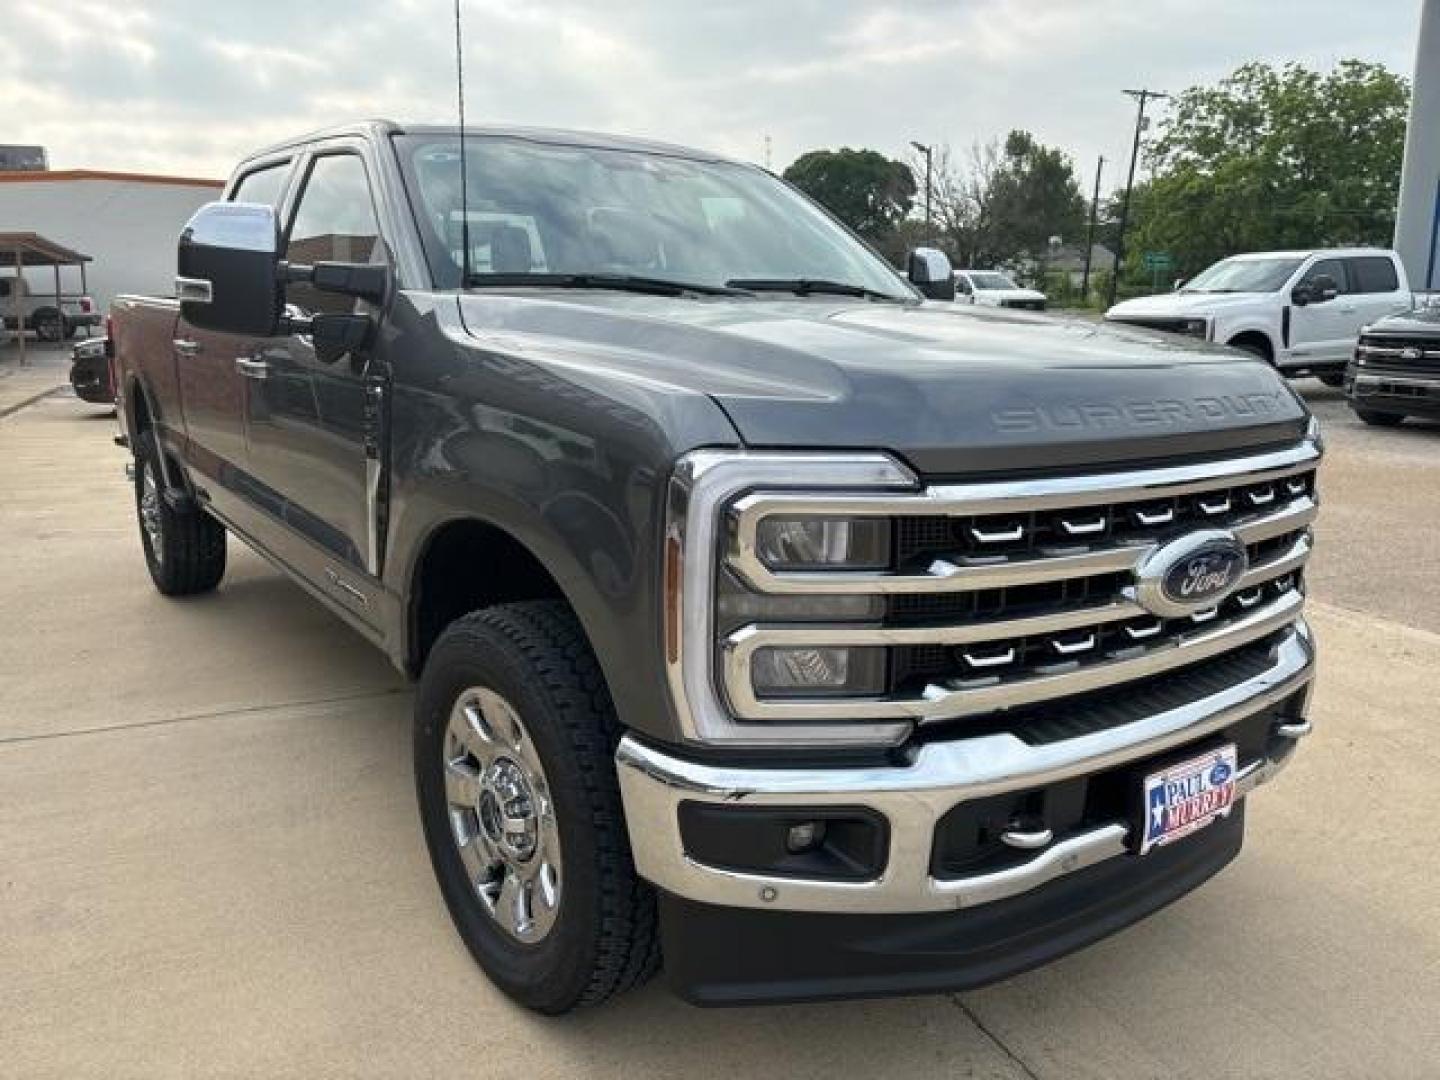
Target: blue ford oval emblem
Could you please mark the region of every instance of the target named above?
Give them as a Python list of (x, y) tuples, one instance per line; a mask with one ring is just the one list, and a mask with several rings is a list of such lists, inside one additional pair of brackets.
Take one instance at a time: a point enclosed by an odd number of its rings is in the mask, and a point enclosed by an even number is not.
[(1226, 595), (1245, 570), (1245, 553), (1243, 548), (1223, 542), (1204, 548), (1177, 561), (1163, 578), (1162, 588), (1168, 598), (1179, 604), (1207, 606)]
[(1153, 550), (1136, 569), (1136, 599), (1149, 611), (1163, 617), (1177, 617), (1214, 607), (1234, 590), (1248, 568), (1247, 550), (1235, 535), (1225, 530), (1212, 529), (1195, 532), (1168, 542)]

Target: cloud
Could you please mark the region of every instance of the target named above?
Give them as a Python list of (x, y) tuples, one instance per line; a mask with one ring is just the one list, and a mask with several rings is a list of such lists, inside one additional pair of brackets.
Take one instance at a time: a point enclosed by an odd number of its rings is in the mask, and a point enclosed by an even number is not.
[[(871, 146), (899, 157), (911, 138), (963, 147), (1021, 126), (1070, 152), (1084, 175), (1102, 152), (1118, 177), (1127, 155), (1134, 104), (1119, 91), (1142, 84), (1172, 91), (1217, 78), (1249, 59), (1328, 64), (1355, 55), (1410, 72), (1417, 12), (1414, 0), (1312, 0), (1299, 20), (1289, 5), (1239, 0), (946, 0), (611, 0), (466, 0), (467, 112), (478, 120), (605, 130), (661, 138), (759, 160), (769, 134), (777, 168), (814, 146)], [(6, 0), (5, 32), (0, 39), (0, 97), (7, 102), (7, 138), (48, 145), (54, 166), (134, 169), (224, 176), (241, 155), (267, 142), (343, 120), (378, 115), (421, 121), (449, 120), (454, 110), (452, 0), (232, 0), (224, 4), (186, 0)]]

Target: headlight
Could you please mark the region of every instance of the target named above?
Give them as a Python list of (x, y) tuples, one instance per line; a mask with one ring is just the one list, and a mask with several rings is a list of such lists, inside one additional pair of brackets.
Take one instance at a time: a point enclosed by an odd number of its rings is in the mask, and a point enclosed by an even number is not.
[(751, 664), (751, 678), (756, 697), (778, 697), (787, 695), (877, 695), (883, 692), (886, 673), (885, 649), (869, 647), (828, 647), (788, 648), (763, 648), (756, 651)]
[[(764, 716), (764, 701), (811, 699), (841, 703), (883, 698), (888, 691), (890, 650), (882, 644), (825, 640), (825, 635), (879, 627), (887, 607), (884, 596), (851, 590), (845, 579), (854, 573), (883, 571), (892, 561), (892, 518), (853, 504), (918, 490), (918, 480), (902, 464), (882, 454), (764, 453), (701, 450), (679, 461), (669, 488), (662, 574), (664, 633), (668, 683), (677, 720), (687, 741), (745, 746), (881, 746), (901, 743), (912, 728), (910, 721), (855, 715), (784, 720)], [(785, 574), (798, 580), (775, 584)]]
[(829, 568), (876, 569), (886, 567), (889, 561), (890, 522), (888, 518), (785, 518), (769, 517), (759, 521), (756, 532), (756, 554), (770, 568), (780, 570)]

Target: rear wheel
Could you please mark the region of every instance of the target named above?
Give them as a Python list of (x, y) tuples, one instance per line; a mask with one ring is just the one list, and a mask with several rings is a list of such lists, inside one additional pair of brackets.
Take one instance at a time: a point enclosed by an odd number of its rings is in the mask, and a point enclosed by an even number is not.
[(173, 596), (191, 595), (213, 590), (223, 577), (226, 564), (226, 540), (224, 527), (198, 509), (176, 510), (166, 499), (159, 449), (153, 431), (145, 431), (137, 439), (135, 467), (135, 499), (143, 551), (152, 581), (162, 594)]
[(1354, 409), (1358, 418), (1367, 425), (1390, 428), (1398, 426), (1406, 419), (1405, 415), (1396, 413), (1382, 412), (1361, 408)]
[(52, 343), (61, 341), (65, 336), (65, 321), (61, 313), (53, 309), (45, 308), (37, 311), (32, 319), (33, 327), (39, 340)]
[(564, 604), (546, 601), (503, 605), (468, 615), (446, 628), (427, 659), (417, 696), (414, 757), (420, 814), (436, 878), (461, 938), (494, 984), (522, 1004), (549, 1015), (600, 1002), (647, 979), (660, 962), (653, 891), (634, 874), (613, 759), (620, 728), (601, 673), (577, 620)]

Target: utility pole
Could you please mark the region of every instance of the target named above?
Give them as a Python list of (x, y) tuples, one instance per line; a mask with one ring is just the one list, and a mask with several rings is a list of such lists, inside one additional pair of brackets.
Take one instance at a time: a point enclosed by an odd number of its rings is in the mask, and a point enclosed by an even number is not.
[(1170, 98), (1168, 94), (1147, 89), (1125, 90), (1125, 94), (1136, 99), (1138, 105), (1132, 152), (1122, 203), (1116, 247), (1116, 262), (1110, 285), (1107, 306), (1115, 303), (1118, 280), (1124, 264), (1125, 233), (1127, 226), (1130, 201), (1142, 134), (1144, 129), (1146, 105), (1149, 100), (1161, 100)]
[(924, 155), (926, 166), (925, 189), (925, 216), (927, 244), (934, 246), (932, 218), (932, 147), (912, 140), (911, 145), (919, 152)]
[(1094, 191), (1088, 220), (1082, 279), (1082, 302), (1088, 305), (1089, 293), (1089, 284), (1092, 262), (1092, 254), (1095, 240), (1094, 235), (1095, 231), (1102, 173), (1105, 159), (1103, 155), (1098, 158), (1095, 176)]

